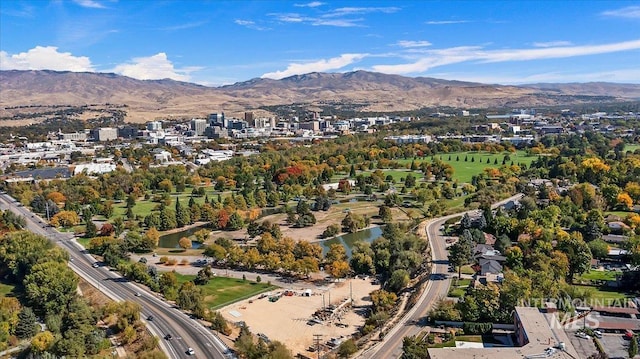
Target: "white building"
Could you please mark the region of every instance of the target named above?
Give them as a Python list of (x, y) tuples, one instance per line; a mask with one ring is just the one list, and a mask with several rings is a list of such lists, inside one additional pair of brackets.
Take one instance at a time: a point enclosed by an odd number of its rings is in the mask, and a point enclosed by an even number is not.
[(146, 124), (146, 127), (148, 131), (158, 131), (162, 130), (162, 122), (158, 121), (151, 121)]
[(111, 141), (116, 140), (118, 137), (118, 132), (117, 128), (104, 127), (102, 128), (98, 128), (93, 130), (93, 136), (95, 140), (100, 142)]
[(74, 169), (74, 175), (76, 175), (84, 172), (89, 175), (94, 174), (102, 174), (111, 172), (116, 169), (116, 165), (109, 163), (89, 163), (87, 164), (77, 164)]
[(207, 121), (208, 120), (195, 118), (191, 120), (190, 125), (191, 130), (193, 130), (196, 136), (203, 136), (205, 132), (205, 130), (207, 126)]

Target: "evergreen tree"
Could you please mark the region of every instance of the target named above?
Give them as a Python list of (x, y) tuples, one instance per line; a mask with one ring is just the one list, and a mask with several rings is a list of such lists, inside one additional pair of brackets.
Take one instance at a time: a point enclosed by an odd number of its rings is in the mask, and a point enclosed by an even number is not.
[(350, 168), (349, 177), (353, 178), (356, 177), (356, 172), (354, 164), (352, 164)]
[(31, 308), (29, 307), (23, 307), (18, 316), (18, 322), (15, 331), (17, 337), (23, 339), (30, 338), (34, 336), (37, 330), (36, 317)]

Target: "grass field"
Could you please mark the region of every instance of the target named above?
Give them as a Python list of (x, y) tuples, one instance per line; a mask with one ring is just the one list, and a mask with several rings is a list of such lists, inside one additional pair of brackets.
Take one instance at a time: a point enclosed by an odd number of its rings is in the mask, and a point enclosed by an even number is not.
[[(453, 297), (460, 298), (464, 296), (466, 292), (466, 290), (471, 282), (471, 280), (469, 279), (463, 279), (459, 280), (455, 280), (451, 282), (451, 285), (448, 293), (449, 297)], [(454, 285), (455, 282), (455, 287)]]
[(626, 144), (624, 150), (626, 153), (627, 151), (634, 152), (639, 149), (640, 149), (640, 144)]
[(623, 219), (627, 218), (626, 217), (635, 212), (627, 211), (606, 211), (608, 212), (604, 212), (604, 216), (613, 215), (617, 216)]
[[(144, 217), (150, 214), (160, 203), (142, 199), (137, 201), (133, 208), (134, 215), (138, 215)], [(187, 187), (184, 192), (174, 192), (170, 194), (172, 202), (171, 207), (175, 206), (175, 199), (179, 198), (182, 205), (187, 206), (193, 189), (192, 187)], [(113, 209), (114, 209), (112, 218), (119, 217), (119, 216), (124, 217), (126, 213), (126, 202), (124, 201), (114, 204)], [(205, 187), (205, 195), (209, 197), (210, 200), (216, 200), (219, 194), (214, 190), (213, 186)], [(201, 197), (194, 196), (194, 201), (199, 204), (204, 204), (205, 196), (199, 196)], [(223, 193), (222, 198), (226, 197), (229, 193)]]
[(577, 277), (577, 280), (605, 280), (603, 281), (610, 280), (614, 280), (616, 279), (616, 275), (620, 274), (620, 272), (614, 271), (602, 271), (592, 270), (588, 272), (581, 275), (581, 276)]
[[(454, 170), (453, 179), (462, 182), (470, 182), (472, 177), (482, 172), (486, 168), (499, 168), (502, 164), (505, 155), (510, 155), (510, 160), (506, 164), (513, 162), (516, 164), (520, 163), (528, 166), (538, 157), (534, 156), (527, 156), (525, 151), (520, 150), (515, 153), (508, 152), (493, 154), (486, 152), (455, 152), (436, 155), (434, 157), (452, 166)], [(397, 162), (407, 165), (411, 163), (413, 159), (402, 159)], [(415, 160), (418, 164), (424, 161), (431, 162), (431, 157), (423, 160)], [(390, 171), (393, 172), (400, 172), (398, 171)]]
[[(264, 292), (277, 288), (266, 283), (259, 283), (248, 281), (244, 281), (240, 279), (223, 277), (215, 277), (210, 280), (208, 284), (200, 287), (203, 291), (205, 298), (205, 304), (212, 309), (217, 309), (222, 307), (258, 294)], [(186, 275), (176, 274), (180, 284), (194, 279), (196, 275)]]
[(15, 287), (14, 285), (3, 283), (5, 282), (0, 282), (0, 297), (5, 297), (12, 293)]
[(625, 293), (602, 287), (589, 286), (581, 285), (573, 285), (573, 287), (583, 290), (589, 287), (592, 293), (590, 300), (599, 305), (615, 305), (613, 303), (619, 303), (626, 298), (631, 297)]

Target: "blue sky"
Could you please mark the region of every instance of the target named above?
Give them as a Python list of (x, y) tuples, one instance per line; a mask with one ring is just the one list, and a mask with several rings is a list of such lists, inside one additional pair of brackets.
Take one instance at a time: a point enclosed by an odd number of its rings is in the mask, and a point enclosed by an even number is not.
[(214, 86), (261, 77), (278, 78), (310, 72), (343, 72), (363, 70), (394, 74), (508, 84), (544, 82), (578, 82), (601, 81), (640, 83), (640, 2), (636, 1), (358, 1), (185, 1), (71, 0), (33, 1), (5, 0), (0, 3), (0, 69), (44, 69), (78, 71), (112, 72), (140, 79), (168, 78)]

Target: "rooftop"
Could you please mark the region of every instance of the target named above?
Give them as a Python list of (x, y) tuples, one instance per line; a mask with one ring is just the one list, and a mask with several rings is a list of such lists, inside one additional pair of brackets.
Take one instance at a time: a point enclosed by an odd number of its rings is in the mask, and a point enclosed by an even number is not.
[[(545, 314), (541, 313), (537, 308), (527, 307), (516, 307), (516, 320), (519, 321), (528, 343), (521, 347), (481, 348), (441, 348), (429, 349), (429, 354), (431, 359), (448, 359), (452, 358), (461, 359), (494, 359), (498, 358), (503, 359), (520, 359), (536, 357), (541, 357), (559, 359), (573, 359), (579, 357), (571, 343), (567, 335), (559, 324), (555, 315)], [(564, 342), (565, 347), (565, 351), (556, 350), (552, 351), (548, 349), (557, 345)], [(544, 353), (549, 353), (548, 357)]]

